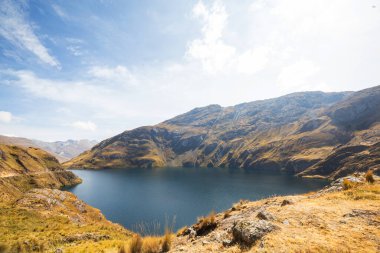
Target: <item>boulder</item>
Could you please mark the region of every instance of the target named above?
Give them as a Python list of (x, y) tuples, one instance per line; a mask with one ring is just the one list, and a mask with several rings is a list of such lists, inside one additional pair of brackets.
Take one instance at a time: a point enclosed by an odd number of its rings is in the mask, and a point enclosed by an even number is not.
[(232, 231), (233, 237), (235, 242), (236, 242), (249, 246), (253, 244), (258, 240), (260, 239), (268, 233), (276, 229), (277, 227), (271, 223), (265, 220), (260, 220), (258, 221), (242, 221), (238, 222), (233, 226)]
[(273, 220), (274, 218), (272, 214), (268, 212), (264, 209), (263, 209), (259, 210), (259, 211), (257, 215), (257, 219), (258, 218), (261, 220)]

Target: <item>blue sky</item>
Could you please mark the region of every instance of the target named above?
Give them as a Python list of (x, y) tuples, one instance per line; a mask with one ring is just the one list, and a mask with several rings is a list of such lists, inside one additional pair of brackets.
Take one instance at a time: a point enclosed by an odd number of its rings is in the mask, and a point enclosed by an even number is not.
[(0, 134), (47, 140), (58, 140), (87, 138), (101, 140), (126, 130), (143, 125), (155, 124), (196, 107), (216, 103), (226, 106), (249, 101), (274, 97), (297, 91), (312, 90), (332, 91), (357, 90), (380, 84), (380, 0), (280, 0), (202, 1), (152, 0), (118, 1), (114, 0), (52, 1), (22, 1), (0, 0)]

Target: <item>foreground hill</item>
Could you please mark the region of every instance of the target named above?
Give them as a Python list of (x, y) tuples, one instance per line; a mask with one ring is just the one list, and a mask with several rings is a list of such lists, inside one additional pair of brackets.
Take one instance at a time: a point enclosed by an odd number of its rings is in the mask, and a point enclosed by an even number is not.
[[(356, 92), (325, 93), (321, 92), (301, 92), (273, 99), (252, 102), (224, 108), (218, 105), (212, 105), (196, 109), (154, 126), (147, 126), (124, 132), (102, 142), (65, 164), (69, 168), (89, 169), (143, 167), (183, 166), (218, 167), (237, 167), (249, 169), (282, 169), (305, 176), (335, 177), (352, 171), (343, 168), (345, 163), (338, 162), (340, 167), (326, 167), (329, 156), (343, 146), (348, 147), (360, 145), (368, 147), (379, 142), (380, 102), (380, 86)], [(366, 170), (372, 166), (363, 164), (359, 169)]]
[(200, 219), (198, 223), (188, 228), (182, 229), (173, 244), (172, 252), (286, 252), (380, 252), (380, 186), (379, 182), (372, 184), (366, 183), (362, 175), (346, 178), (349, 183), (346, 190), (343, 189), (342, 179), (337, 181), (330, 187), (319, 192), (293, 196), (274, 197), (254, 202), (242, 201), (223, 213), (211, 215), (205, 218)]
[(110, 222), (96, 209), (86, 204), (71, 193), (58, 190), (57, 188), (79, 184), (81, 180), (71, 172), (64, 170), (55, 157), (44, 151), (36, 148), (25, 148), (16, 146), (0, 145), (0, 252), (98, 252), (105, 248), (112, 248), (116, 251), (120, 243), (126, 241), (131, 237), (131, 233), (120, 226)]
[(67, 161), (85, 151), (93, 147), (98, 142), (89, 140), (72, 140), (51, 142), (47, 142), (18, 137), (12, 137), (0, 135), (0, 144), (13, 145), (21, 146), (26, 147), (34, 147), (42, 149), (52, 154), (61, 162)]
[(69, 186), (77, 184), (81, 182), (81, 180), (71, 172), (66, 170), (61, 166), (56, 158), (45, 151), (37, 148), (25, 148), (16, 146), (4, 145), (0, 145), (0, 197), (2, 201), (11, 200), (20, 196), (29, 189), (36, 188), (59, 188), (63, 186)]

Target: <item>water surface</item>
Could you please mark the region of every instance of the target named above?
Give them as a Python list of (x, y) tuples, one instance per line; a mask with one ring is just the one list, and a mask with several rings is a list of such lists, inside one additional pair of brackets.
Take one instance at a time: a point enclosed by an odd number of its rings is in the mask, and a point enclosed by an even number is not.
[(79, 170), (72, 171), (83, 179), (83, 183), (72, 188), (68, 189), (90, 205), (100, 209), (109, 220), (123, 225), (129, 229), (136, 230), (136, 224), (146, 223), (151, 224), (161, 223), (161, 229), (167, 220), (176, 216), (175, 229), (195, 223), (197, 217), (208, 214), (211, 210), (220, 211), (230, 208), (232, 204), (242, 199), (255, 200), (274, 195), (285, 195), (303, 193), (319, 189), (325, 185), (327, 181), (312, 179), (304, 179), (278, 172), (248, 171), (233, 169), (201, 168), (179, 168), (137, 169), (110, 169), (97, 171)]

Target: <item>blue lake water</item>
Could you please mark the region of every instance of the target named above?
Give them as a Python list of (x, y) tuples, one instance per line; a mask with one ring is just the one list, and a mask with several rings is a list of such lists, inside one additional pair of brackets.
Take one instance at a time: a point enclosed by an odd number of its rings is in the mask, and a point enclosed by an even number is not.
[(136, 224), (149, 224), (151, 232), (153, 224), (161, 224), (160, 232), (167, 221), (171, 221), (175, 217), (175, 229), (194, 223), (199, 216), (206, 215), (212, 210), (218, 212), (230, 208), (232, 204), (237, 202), (241, 199), (255, 200), (274, 195), (286, 195), (303, 193), (320, 189), (328, 183), (322, 180), (298, 178), (288, 174), (270, 171), (247, 171), (235, 169), (203, 168), (171, 168), (145, 169), (110, 169), (98, 171), (80, 170), (72, 171), (83, 179), (83, 183), (67, 190), (72, 192), (89, 204), (101, 210), (104, 215), (110, 220), (121, 224), (129, 229), (138, 230)]

